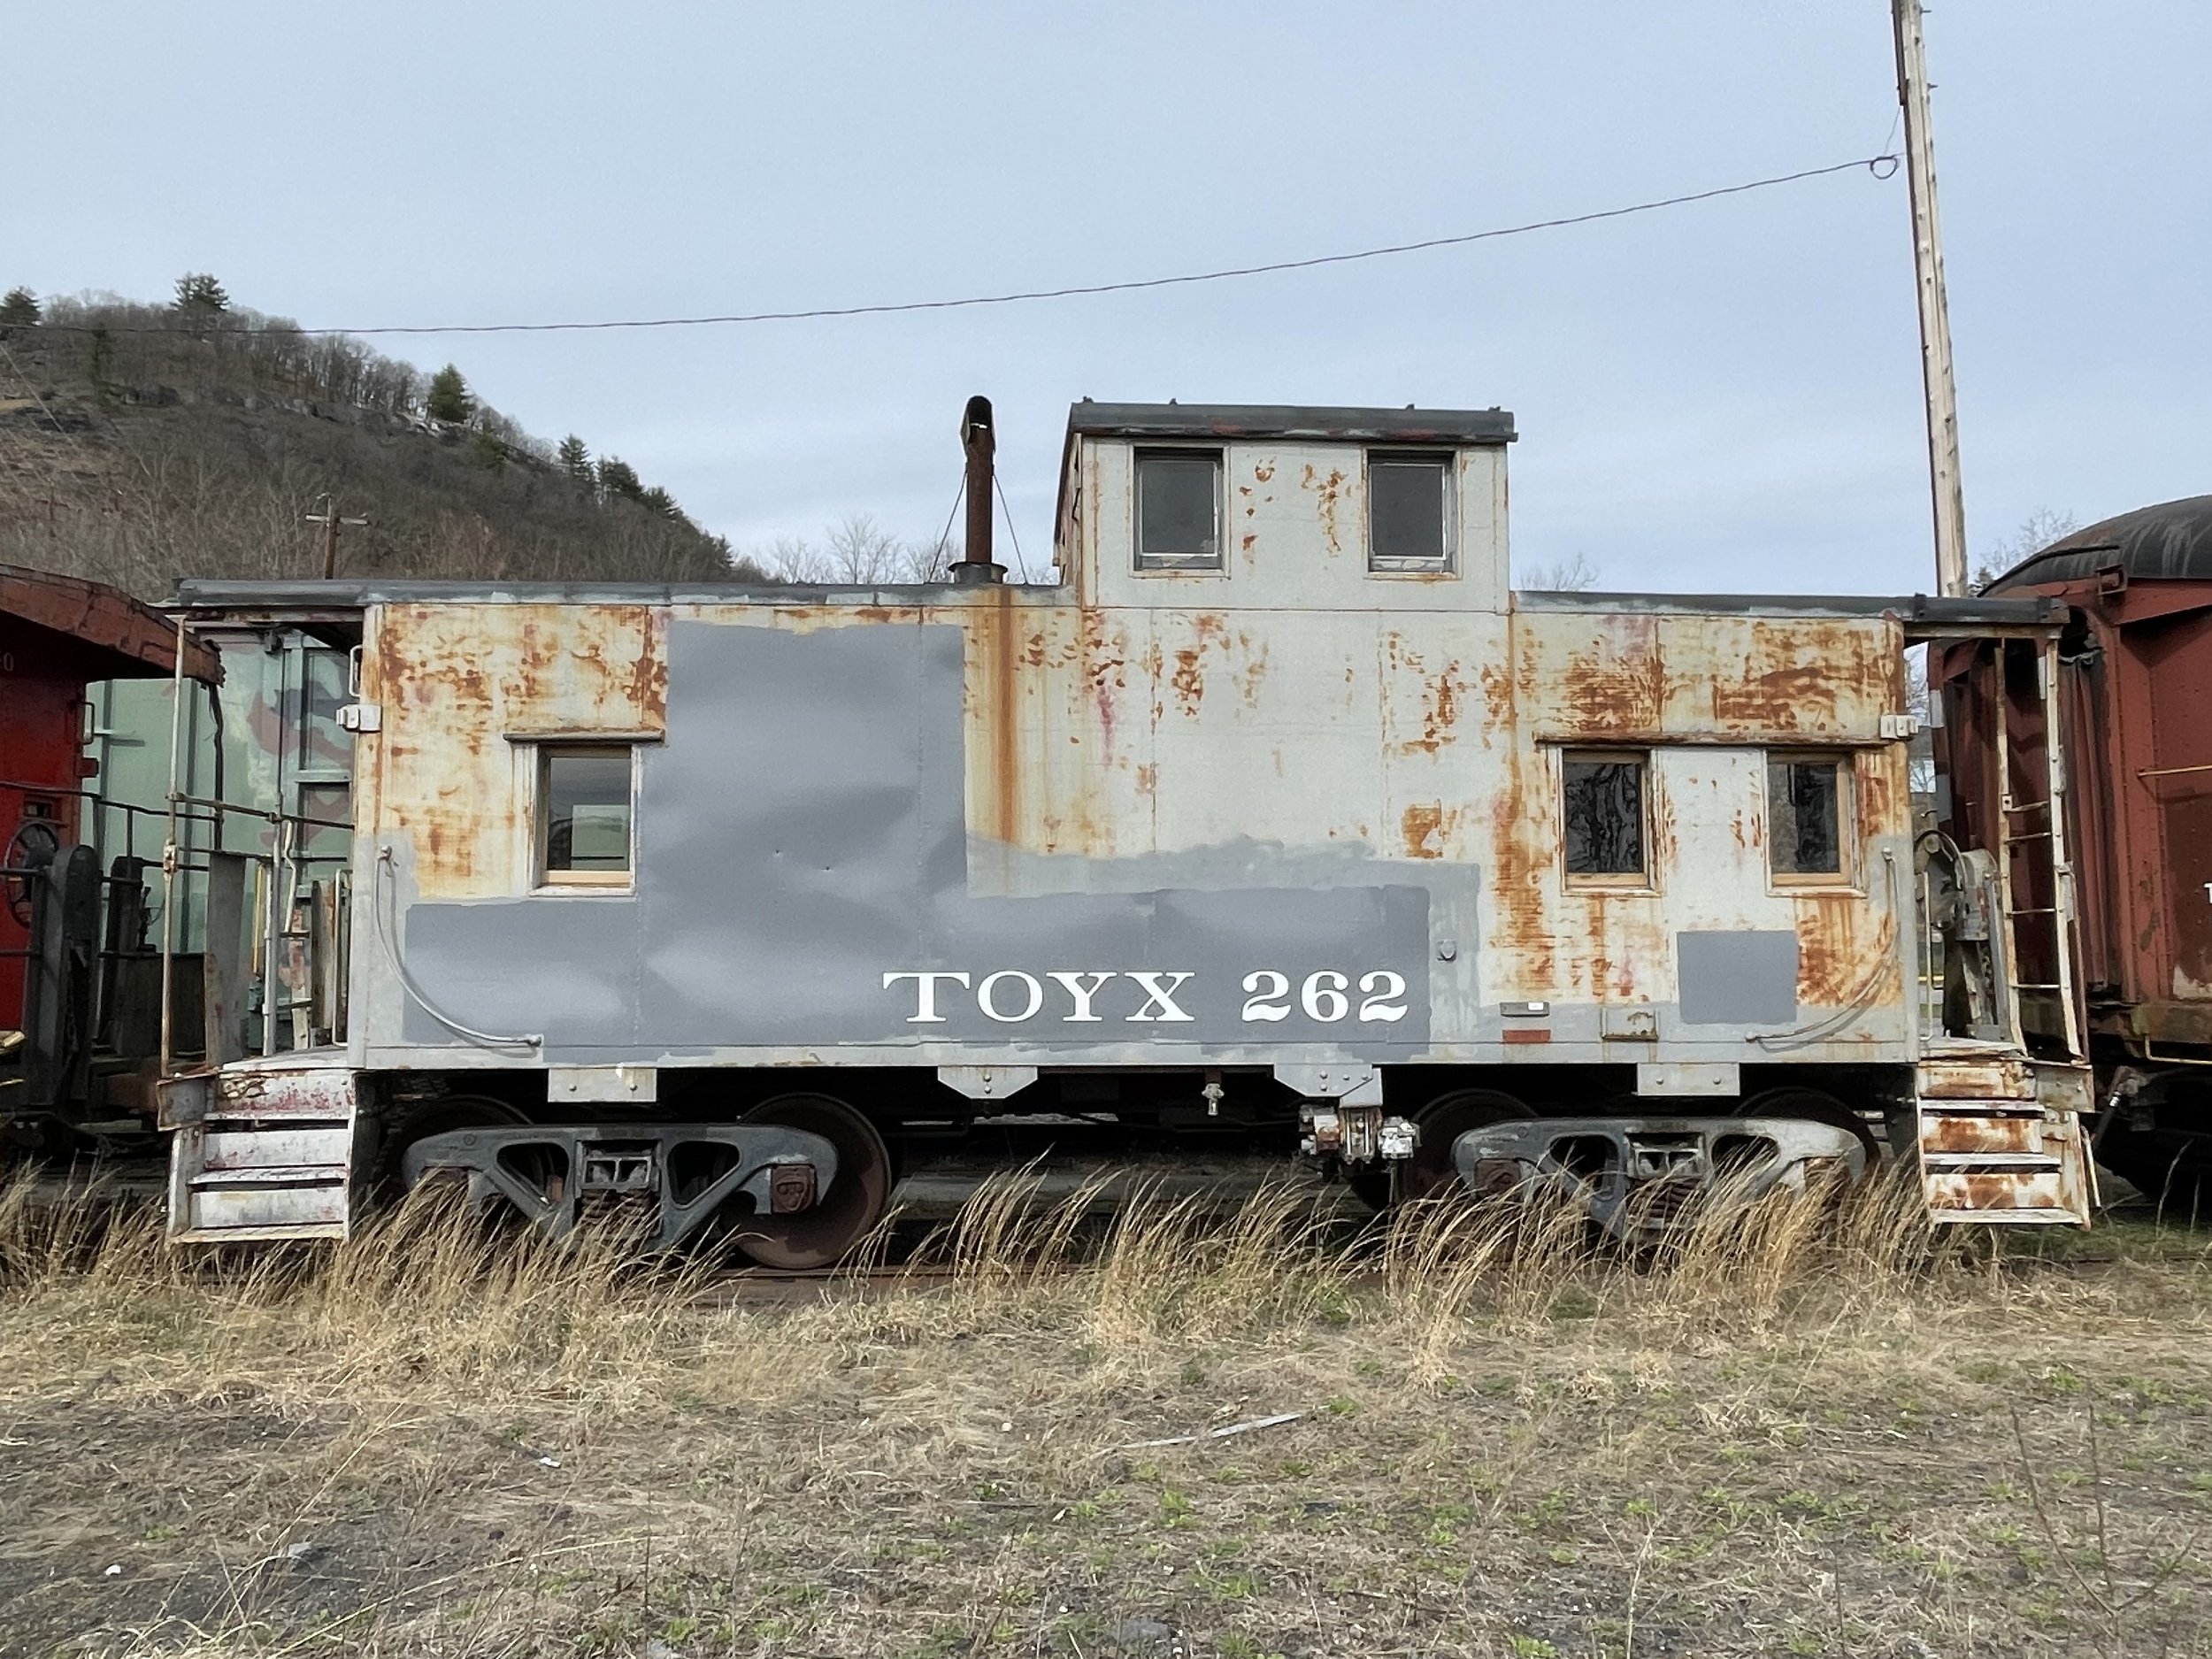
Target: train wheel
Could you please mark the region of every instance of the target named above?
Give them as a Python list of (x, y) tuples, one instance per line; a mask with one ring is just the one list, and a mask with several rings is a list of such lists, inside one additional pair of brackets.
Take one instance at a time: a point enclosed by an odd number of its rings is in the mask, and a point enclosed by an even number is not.
[(1862, 1116), (1832, 1094), (1801, 1086), (1786, 1086), (1765, 1090), (1744, 1101), (1736, 1115), (1743, 1117), (1792, 1118), (1812, 1121), (1847, 1130), (1860, 1140), (1865, 1152), (1865, 1172), (1870, 1176), (1881, 1169), (1882, 1144)]
[(1396, 1200), (1402, 1204), (1440, 1194), (1458, 1183), (1453, 1158), (1453, 1143), (1467, 1131), (1499, 1122), (1526, 1118), (1534, 1115), (1522, 1100), (1502, 1091), (1476, 1088), (1453, 1091), (1433, 1100), (1416, 1116), (1419, 1139), (1414, 1155), (1397, 1168)]
[(2105, 1131), (2097, 1141), (2095, 1156), (2099, 1164), (2136, 1188), (2164, 1219), (2195, 1225), (2200, 1217), (2212, 1216), (2212, 1136), (2136, 1129), (2115, 1125)]
[(519, 1125), (529, 1121), (525, 1113), (507, 1102), (490, 1096), (456, 1095), (420, 1104), (400, 1119), (382, 1140), (373, 1167), (373, 1186), (380, 1197), (395, 1201), (404, 1195), (402, 1160), (408, 1147), (428, 1137), (459, 1130)]
[(873, 1125), (853, 1107), (826, 1094), (796, 1094), (767, 1101), (747, 1114), (743, 1122), (781, 1125), (818, 1134), (831, 1141), (839, 1156), (835, 1178), (810, 1210), (789, 1215), (755, 1214), (740, 1222), (732, 1237), (749, 1258), (764, 1266), (790, 1271), (831, 1266), (849, 1253), (881, 1221), (892, 1186), (889, 1150)]

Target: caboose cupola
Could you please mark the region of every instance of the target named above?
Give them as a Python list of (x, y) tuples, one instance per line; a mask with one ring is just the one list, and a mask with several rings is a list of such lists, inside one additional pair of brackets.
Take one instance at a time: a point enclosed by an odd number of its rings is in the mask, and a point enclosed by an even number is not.
[(1505, 448), (1517, 435), (1506, 411), (1081, 403), (1071, 408), (1060, 495), (1058, 557), (1086, 602), (1144, 608), (1503, 610), (1508, 592)]

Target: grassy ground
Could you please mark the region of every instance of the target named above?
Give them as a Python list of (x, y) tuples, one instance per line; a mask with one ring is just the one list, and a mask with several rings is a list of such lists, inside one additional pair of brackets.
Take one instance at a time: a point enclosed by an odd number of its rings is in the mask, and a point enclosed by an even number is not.
[[(718, 1305), (691, 1279), (644, 1276), (600, 1251), (484, 1246), (434, 1217), (416, 1217), (334, 1256), (199, 1266), (162, 1251), (148, 1222), (35, 1215), (20, 1188), (0, 1205), (0, 1650), (24, 1655), (1874, 1655), (2212, 1654), (2212, 1260), (2192, 1235), (2119, 1225), (2079, 1240), (1930, 1239), (1893, 1195), (1860, 1202), (1839, 1222), (1783, 1203), (1703, 1231), (1673, 1263), (1636, 1265), (1587, 1250), (1570, 1225), (1437, 1219), (1363, 1254), (1306, 1229), (1289, 1197), (1264, 1196), (1225, 1228), (1151, 1206), (1079, 1267), (1069, 1226), (986, 1200), (946, 1248), (961, 1270), (949, 1285), (776, 1305)], [(1226, 1436), (1206, 1432), (1289, 1411), (1296, 1419)]]

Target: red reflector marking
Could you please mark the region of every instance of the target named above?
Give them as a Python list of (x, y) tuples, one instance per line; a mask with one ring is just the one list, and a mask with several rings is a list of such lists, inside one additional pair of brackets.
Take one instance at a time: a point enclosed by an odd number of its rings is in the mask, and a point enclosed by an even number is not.
[(1548, 1028), (1508, 1027), (1502, 1032), (1502, 1041), (1508, 1044), (1532, 1044), (1549, 1043), (1552, 1033)]

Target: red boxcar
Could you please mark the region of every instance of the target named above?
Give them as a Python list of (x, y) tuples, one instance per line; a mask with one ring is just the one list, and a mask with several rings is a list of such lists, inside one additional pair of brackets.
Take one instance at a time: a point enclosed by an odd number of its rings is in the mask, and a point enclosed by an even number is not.
[[(2139, 509), (2069, 535), (1996, 579), (1989, 592), (2058, 596), (2071, 613), (2058, 654), (2066, 841), (2059, 875), (2015, 895), (2024, 915), (2043, 907), (2076, 918), (2072, 973), (2056, 972), (2052, 943), (2065, 937), (2063, 927), (2024, 930), (2016, 972), (2029, 982), (2067, 985), (2098, 1068), (2108, 1114), (2098, 1133), (2101, 1162), (2154, 1195), (2187, 1202), (2212, 1197), (2212, 495)], [(1951, 795), (1945, 827), (1962, 845), (1993, 849), (2016, 801), (2049, 795), (2033, 657), (2000, 667), (1992, 654), (1959, 647), (1932, 666), (1944, 699), (1943, 761)], [(2047, 995), (2039, 1025), (2051, 1035), (2062, 1011)], [(2014, 839), (2034, 830), (2016, 816), (2008, 822)]]
[[(90, 786), (84, 740), (85, 688), (94, 680), (173, 673), (175, 626), (161, 615), (111, 586), (0, 565), (0, 869), (17, 872), (0, 877), (0, 1031), (23, 1030), (26, 976), (30, 950), (30, 865), (81, 842), (92, 830), (83, 809)], [(219, 672), (207, 647), (195, 644), (187, 672), (211, 680)]]

